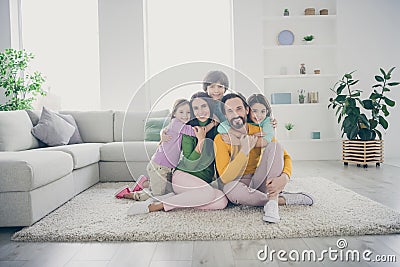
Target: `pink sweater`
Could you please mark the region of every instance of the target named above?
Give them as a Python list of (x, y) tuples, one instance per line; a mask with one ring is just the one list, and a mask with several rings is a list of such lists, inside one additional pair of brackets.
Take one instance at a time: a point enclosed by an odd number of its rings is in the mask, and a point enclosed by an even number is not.
[(154, 162), (162, 166), (165, 166), (171, 168), (175, 168), (179, 162), (180, 157), (181, 153), (182, 135), (183, 134), (191, 136), (195, 136), (194, 130), (193, 130), (192, 126), (184, 124), (179, 119), (173, 118), (167, 128), (167, 134), (173, 138), (167, 142), (162, 142), (158, 147), (152, 158)]

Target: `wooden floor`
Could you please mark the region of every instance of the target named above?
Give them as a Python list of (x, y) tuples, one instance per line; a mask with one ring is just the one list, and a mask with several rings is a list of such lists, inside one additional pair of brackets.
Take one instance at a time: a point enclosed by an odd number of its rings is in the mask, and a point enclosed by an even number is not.
[[(400, 266), (400, 235), (364, 236), (355, 237), (305, 238), (286, 239), (231, 241), (196, 241), (178, 242), (88, 243), (32, 243), (10, 242), (10, 236), (19, 228), (0, 228), (0, 266), (69, 266), (89, 266), (150, 266), (154, 267), (169, 266), (247, 266), (356, 266)], [(379, 169), (372, 166), (366, 169), (357, 167), (353, 165), (345, 166), (339, 161), (294, 161), (294, 177), (321, 176), (329, 179), (345, 187), (394, 209), (400, 212), (400, 167), (384, 164)], [(263, 262), (257, 259), (257, 252), (267, 245), (269, 249), (291, 251), (315, 250), (317, 254), (330, 247), (337, 250), (336, 243), (339, 238), (345, 238), (348, 244), (347, 250), (360, 250), (361, 254), (366, 248), (372, 251), (371, 259), (377, 255), (395, 255), (397, 263), (350, 262), (330, 261), (327, 255), (324, 262), (283, 262), (278, 260)]]

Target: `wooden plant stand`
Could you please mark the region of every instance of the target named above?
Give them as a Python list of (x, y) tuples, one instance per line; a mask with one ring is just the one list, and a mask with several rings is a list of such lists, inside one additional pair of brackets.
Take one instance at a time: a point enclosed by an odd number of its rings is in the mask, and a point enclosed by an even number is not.
[(342, 156), (342, 160), (346, 166), (350, 163), (355, 163), (359, 168), (362, 164), (364, 168), (368, 168), (368, 164), (376, 164), (376, 166), (380, 166), (380, 163), (383, 163), (383, 150), (384, 144), (383, 140), (362, 141), (360, 140), (342, 140), (342, 150), (343, 152)]

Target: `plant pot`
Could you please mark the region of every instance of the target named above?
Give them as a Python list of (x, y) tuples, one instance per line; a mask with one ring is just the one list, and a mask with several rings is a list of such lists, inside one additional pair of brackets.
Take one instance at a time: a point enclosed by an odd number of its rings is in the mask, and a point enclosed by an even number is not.
[(342, 140), (342, 160), (344, 163), (344, 165), (348, 165), (348, 163), (355, 163), (359, 168), (362, 164), (364, 168), (368, 168), (368, 164), (376, 164), (378, 167), (383, 161), (383, 147), (384, 143), (383, 140), (373, 140), (369, 141), (355, 140)]
[(302, 41), (304, 45), (309, 45), (313, 44), (314, 40), (309, 41), (303, 40)]
[(359, 138), (363, 141), (368, 141), (375, 140), (376, 136), (376, 132), (367, 128), (362, 128), (364, 129), (360, 129), (358, 133)]
[(299, 102), (300, 104), (304, 104), (305, 98), (299, 98)]

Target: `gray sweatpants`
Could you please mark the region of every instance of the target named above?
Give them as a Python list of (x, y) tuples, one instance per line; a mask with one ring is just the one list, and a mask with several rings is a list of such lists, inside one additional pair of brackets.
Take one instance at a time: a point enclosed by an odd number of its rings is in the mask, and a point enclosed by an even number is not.
[(262, 155), (258, 166), (254, 174), (249, 174), (238, 177), (234, 180), (224, 185), (223, 190), (229, 200), (234, 203), (252, 206), (264, 206), (268, 200), (267, 194), (266, 183), (267, 179), (280, 176), (283, 170), (284, 164), (284, 155), (283, 148), (278, 142), (271, 142), (266, 146)]

